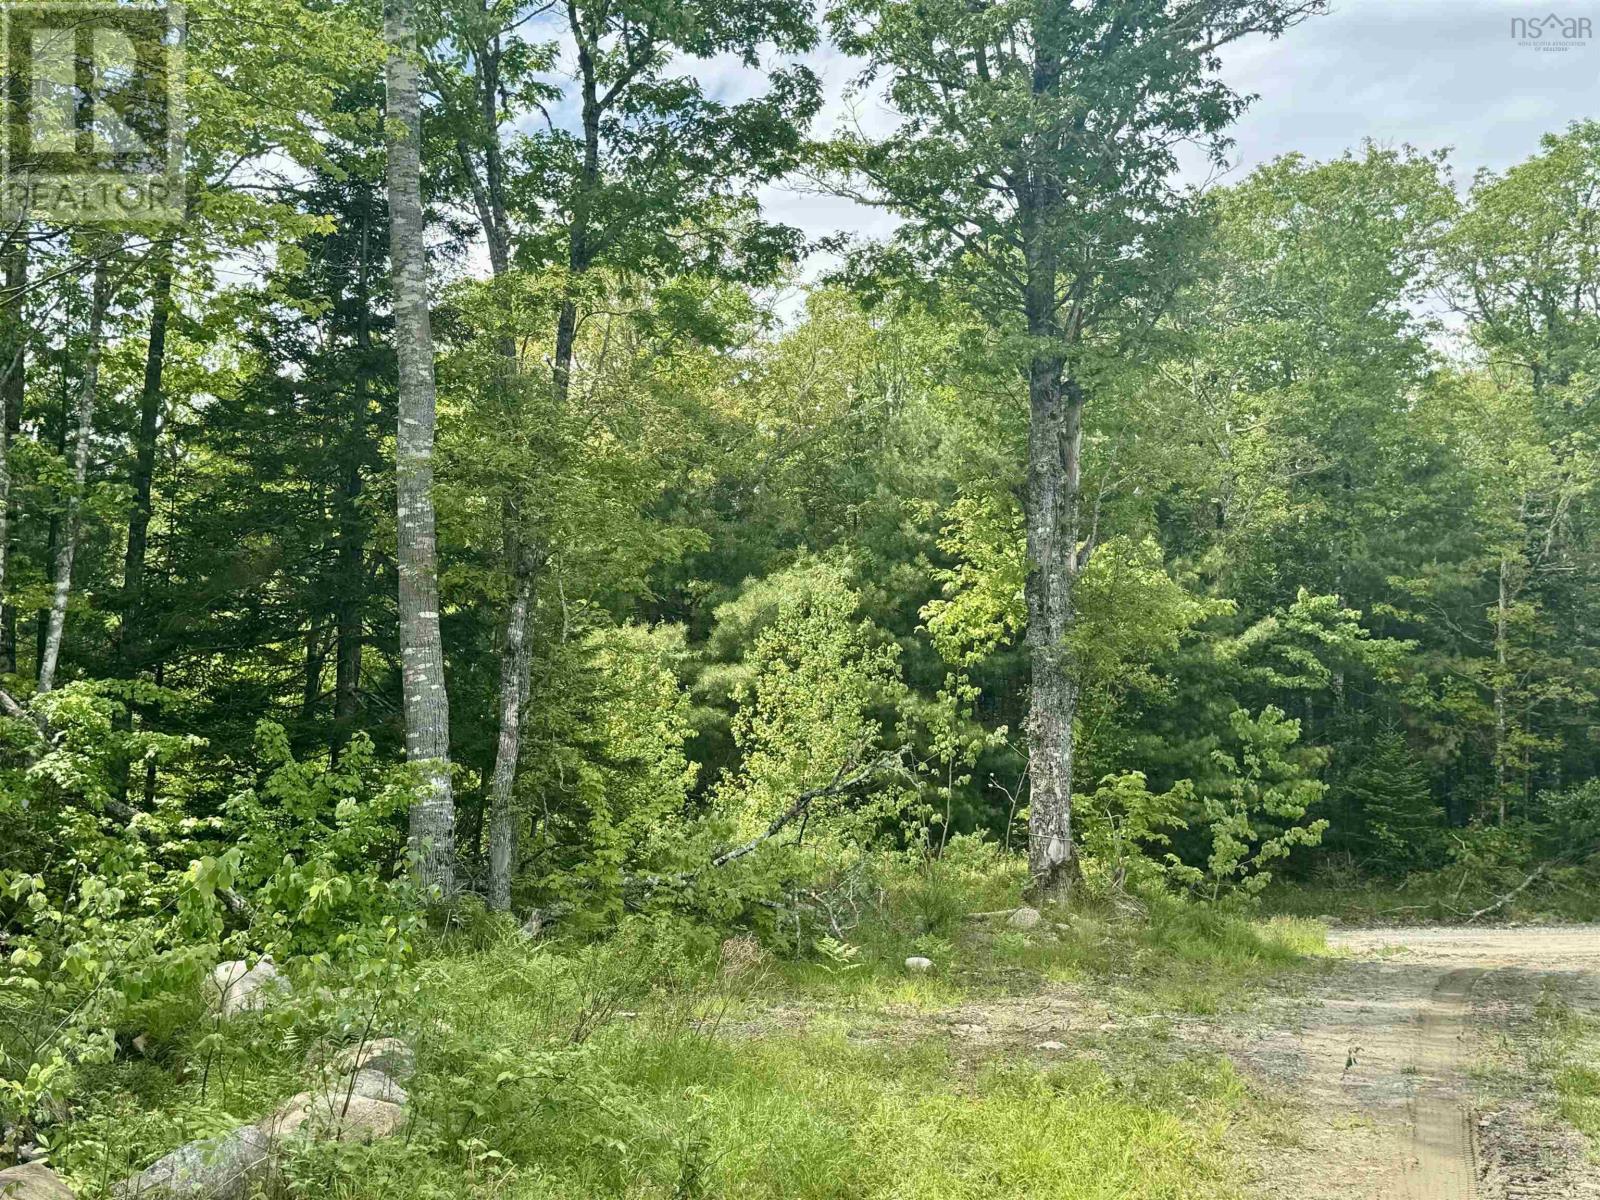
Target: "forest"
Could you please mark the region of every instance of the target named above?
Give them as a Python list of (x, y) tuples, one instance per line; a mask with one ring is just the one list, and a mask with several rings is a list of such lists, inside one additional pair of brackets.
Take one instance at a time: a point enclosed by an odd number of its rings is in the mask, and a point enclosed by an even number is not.
[[(1230, 1014), (1349, 969), (1330, 926), (1600, 916), (1600, 427), (1600, 122), (1577, 113), (1509, 169), (1462, 171), (1449, 149), (1363, 142), (1326, 161), (1294, 153), (1230, 174), (1230, 128), (1250, 104), (1219, 73), (1224, 49), (1323, 19), (1317, 0), (384, 0), (189, 0), (173, 73), (182, 86), (180, 216), (5, 212), (0, 305), (0, 1195), (688, 1197), (1244, 1197), (1276, 1170), (1250, 1065), (1137, 1032), (1168, 1013)], [(1600, 1018), (1549, 994), (1527, 1018), (1553, 1112), (1600, 1154)], [(1007, 1053), (930, 1041), (929, 1022), (1018, 995), (1068, 996), (1086, 1027)], [(890, 236), (800, 231), (766, 210), (776, 184), (891, 217)], [(712, 62), (756, 71), (747, 95), (709, 82)], [(824, 50), (854, 64), (843, 96), (814, 69)], [(879, 105), (893, 120), (834, 119), (842, 104)]]

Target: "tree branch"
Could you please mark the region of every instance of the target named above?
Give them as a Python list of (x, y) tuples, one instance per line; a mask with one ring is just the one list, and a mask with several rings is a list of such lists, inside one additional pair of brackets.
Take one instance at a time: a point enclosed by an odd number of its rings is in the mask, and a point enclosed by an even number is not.
[[(847, 793), (881, 772), (903, 766), (904, 751), (883, 754), (864, 765), (851, 758), (843, 762), (827, 784), (801, 792), (785, 812), (772, 821), (765, 831), (746, 842), (721, 852), (712, 857), (705, 869), (717, 869), (747, 856), (807, 814), (815, 800)], [(670, 884), (688, 883), (698, 877), (703, 871), (697, 870), (666, 876), (654, 875), (624, 878), (624, 884), (652, 888)]]

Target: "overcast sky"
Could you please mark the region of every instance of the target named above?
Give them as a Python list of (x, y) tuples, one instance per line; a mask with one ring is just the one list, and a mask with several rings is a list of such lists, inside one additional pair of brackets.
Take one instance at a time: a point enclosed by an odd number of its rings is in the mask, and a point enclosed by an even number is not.
[[(1458, 182), (1467, 182), (1477, 168), (1503, 169), (1536, 151), (1540, 136), (1581, 118), (1600, 116), (1600, 36), (1558, 54), (1521, 45), (1511, 32), (1514, 17), (1586, 17), (1600, 34), (1600, 0), (1527, 0), (1335, 0), (1332, 13), (1305, 22), (1276, 40), (1252, 39), (1228, 50), (1224, 76), (1237, 90), (1258, 96), (1234, 130), (1233, 179), (1280, 154), (1296, 150), (1315, 158), (1335, 157), (1367, 138), (1429, 150), (1450, 147)], [(887, 216), (788, 188), (774, 188), (765, 197), (769, 215), (819, 236), (843, 229), (870, 235), (886, 233), (892, 226)], [(819, 132), (835, 126), (843, 110), (838, 99), (857, 67), (839, 56), (823, 53), (813, 59), (831, 102)], [(753, 86), (734, 68), (716, 82), (729, 98)], [(868, 126), (893, 119), (871, 103), (862, 103), (859, 116)]]

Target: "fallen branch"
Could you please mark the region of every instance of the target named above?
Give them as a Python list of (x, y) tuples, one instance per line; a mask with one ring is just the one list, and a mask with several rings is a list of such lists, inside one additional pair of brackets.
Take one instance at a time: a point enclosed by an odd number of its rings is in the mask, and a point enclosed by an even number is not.
[(848, 778), (843, 775), (852, 764), (844, 762), (827, 785), (801, 792), (789, 809), (773, 821), (765, 832), (745, 843), (715, 856), (710, 863), (711, 868), (718, 868), (754, 852), (759, 846), (808, 813), (811, 805), (817, 799), (844, 794), (863, 783), (882, 770), (901, 762), (899, 755), (887, 755), (862, 768)]
[(1497, 911), (1504, 907), (1517, 896), (1545, 874), (1554, 863), (1548, 861), (1537, 868), (1515, 888), (1505, 894), (1492, 904), (1473, 912), (1465, 919), (1469, 924), (1481, 917)]
[(1468, 923), (1503, 908), (1513, 899), (1554, 868), (1563, 864), (1583, 861), (1600, 851), (1600, 844), (1590, 844), (1572, 849), (1540, 865), (1515, 888), (1503, 895), (1494, 903), (1470, 914), (1466, 919)]
[[(0, 688), (0, 711), (16, 719), (27, 721), (34, 729), (43, 743), (42, 747), (31, 747), (26, 752), (30, 765), (42, 759), (55, 742), (57, 734), (43, 717), (26, 709), (5, 689)], [(152, 846), (159, 846), (164, 839), (155, 831), (137, 823), (138, 812), (129, 805), (108, 795), (101, 801), (101, 807), (106, 814)], [(231, 888), (216, 888), (216, 895), (231, 912), (247, 920), (253, 917), (253, 909), (246, 900)], [(85, 803), (82, 797), (75, 797), (81, 803)]]
[(823, 798), (845, 794), (884, 771), (904, 766), (904, 753), (887, 753), (864, 765), (848, 759), (841, 765), (827, 784), (801, 792), (786, 811), (771, 822), (765, 831), (746, 842), (718, 853), (709, 862), (706, 868), (664, 876), (653, 875), (624, 877), (624, 886), (657, 887), (691, 882), (706, 870), (720, 868), (749, 855), (798, 820), (806, 816), (814, 802)]

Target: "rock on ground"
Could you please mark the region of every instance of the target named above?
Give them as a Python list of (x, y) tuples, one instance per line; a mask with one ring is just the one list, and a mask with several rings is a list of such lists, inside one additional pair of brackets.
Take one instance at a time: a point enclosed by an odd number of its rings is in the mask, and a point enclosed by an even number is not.
[[(219, 1139), (189, 1143), (115, 1188), (116, 1200), (134, 1200), (141, 1197), (168, 1197), (189, 1200), (244, 1200), (271, 1171), (274, 1152), (283, 1140), (298, 1135), (366, 1143), (394, 1134), (405, 1124), (408, 1095), (397, 1079), (410, 1077), (414, 1069), (414, 1052), (399, 1038), (385, 1038), (341, 1050), (329, 1063), (337, 1081), (324, 1089), (300, 1093), (274, 1114), (253, 1125), (242, 1126)], [(17, 1192), (15, 1200), (73, 1200), (70, 1191)], [(231, 975), (223, 975), (222, 996), (226, 1002)], [(254, 992), (279, 990), (269, 984), (261, 984)]]
[(1036, 927), (1041, 921), (1041, 914), (1038, 909), (1030, 907), (1023, 907), (1014, 911), (1008, 919), (1008, 924), (1014, 928), (1027, 930)]
[(211, 981), (214, 1002), (225, 1019), (242, 1012), (255, 1011), (263, 1008), (273, 999), (289, 990), (288, 980), (281, 975), (270, 957), (262, 957), (253, 968), (240, 959), (221, 963), (212, 972)]
[(415, 1072), (415, 1053), (402, 1038), (386, 1037), (360, 1045), (350, 1046), (336, 1054), (329, 1063), (331, 1070), (343, 1077), (357, 1071), (379, 1072), (400, 1083), (408, 1081)]
[(219, 1138), (190, 1143), (169, 1154), (117, 1187), (114, 1194), (121, 1200), (143, 1197), (204, 1198), (208, 1200), (242, 1200), (250, 1194), (253, 1182), (270, 1166), (273, 1142), (269, 1135), (255, 1125), (245, 1125)]
[(392, 1135), (403, 1126), (407, 1115), (401, 1104), (358, 1094), (349, 1094), (343, 1089), (335, 1088), (319, 1094), (302, 1093), (291, 1099), (282, 1110), (262, 1122), (258, 1131), (270, 1141), (302, 1133), (321, 1138), (333, 1138), (346, 1142), (369, 1142)]
[(74, 1200), (74, 1194), (48, 1166), (39, 1162), (29, 1162), (0, 1171), (0, 1198), (7, 1200)]

